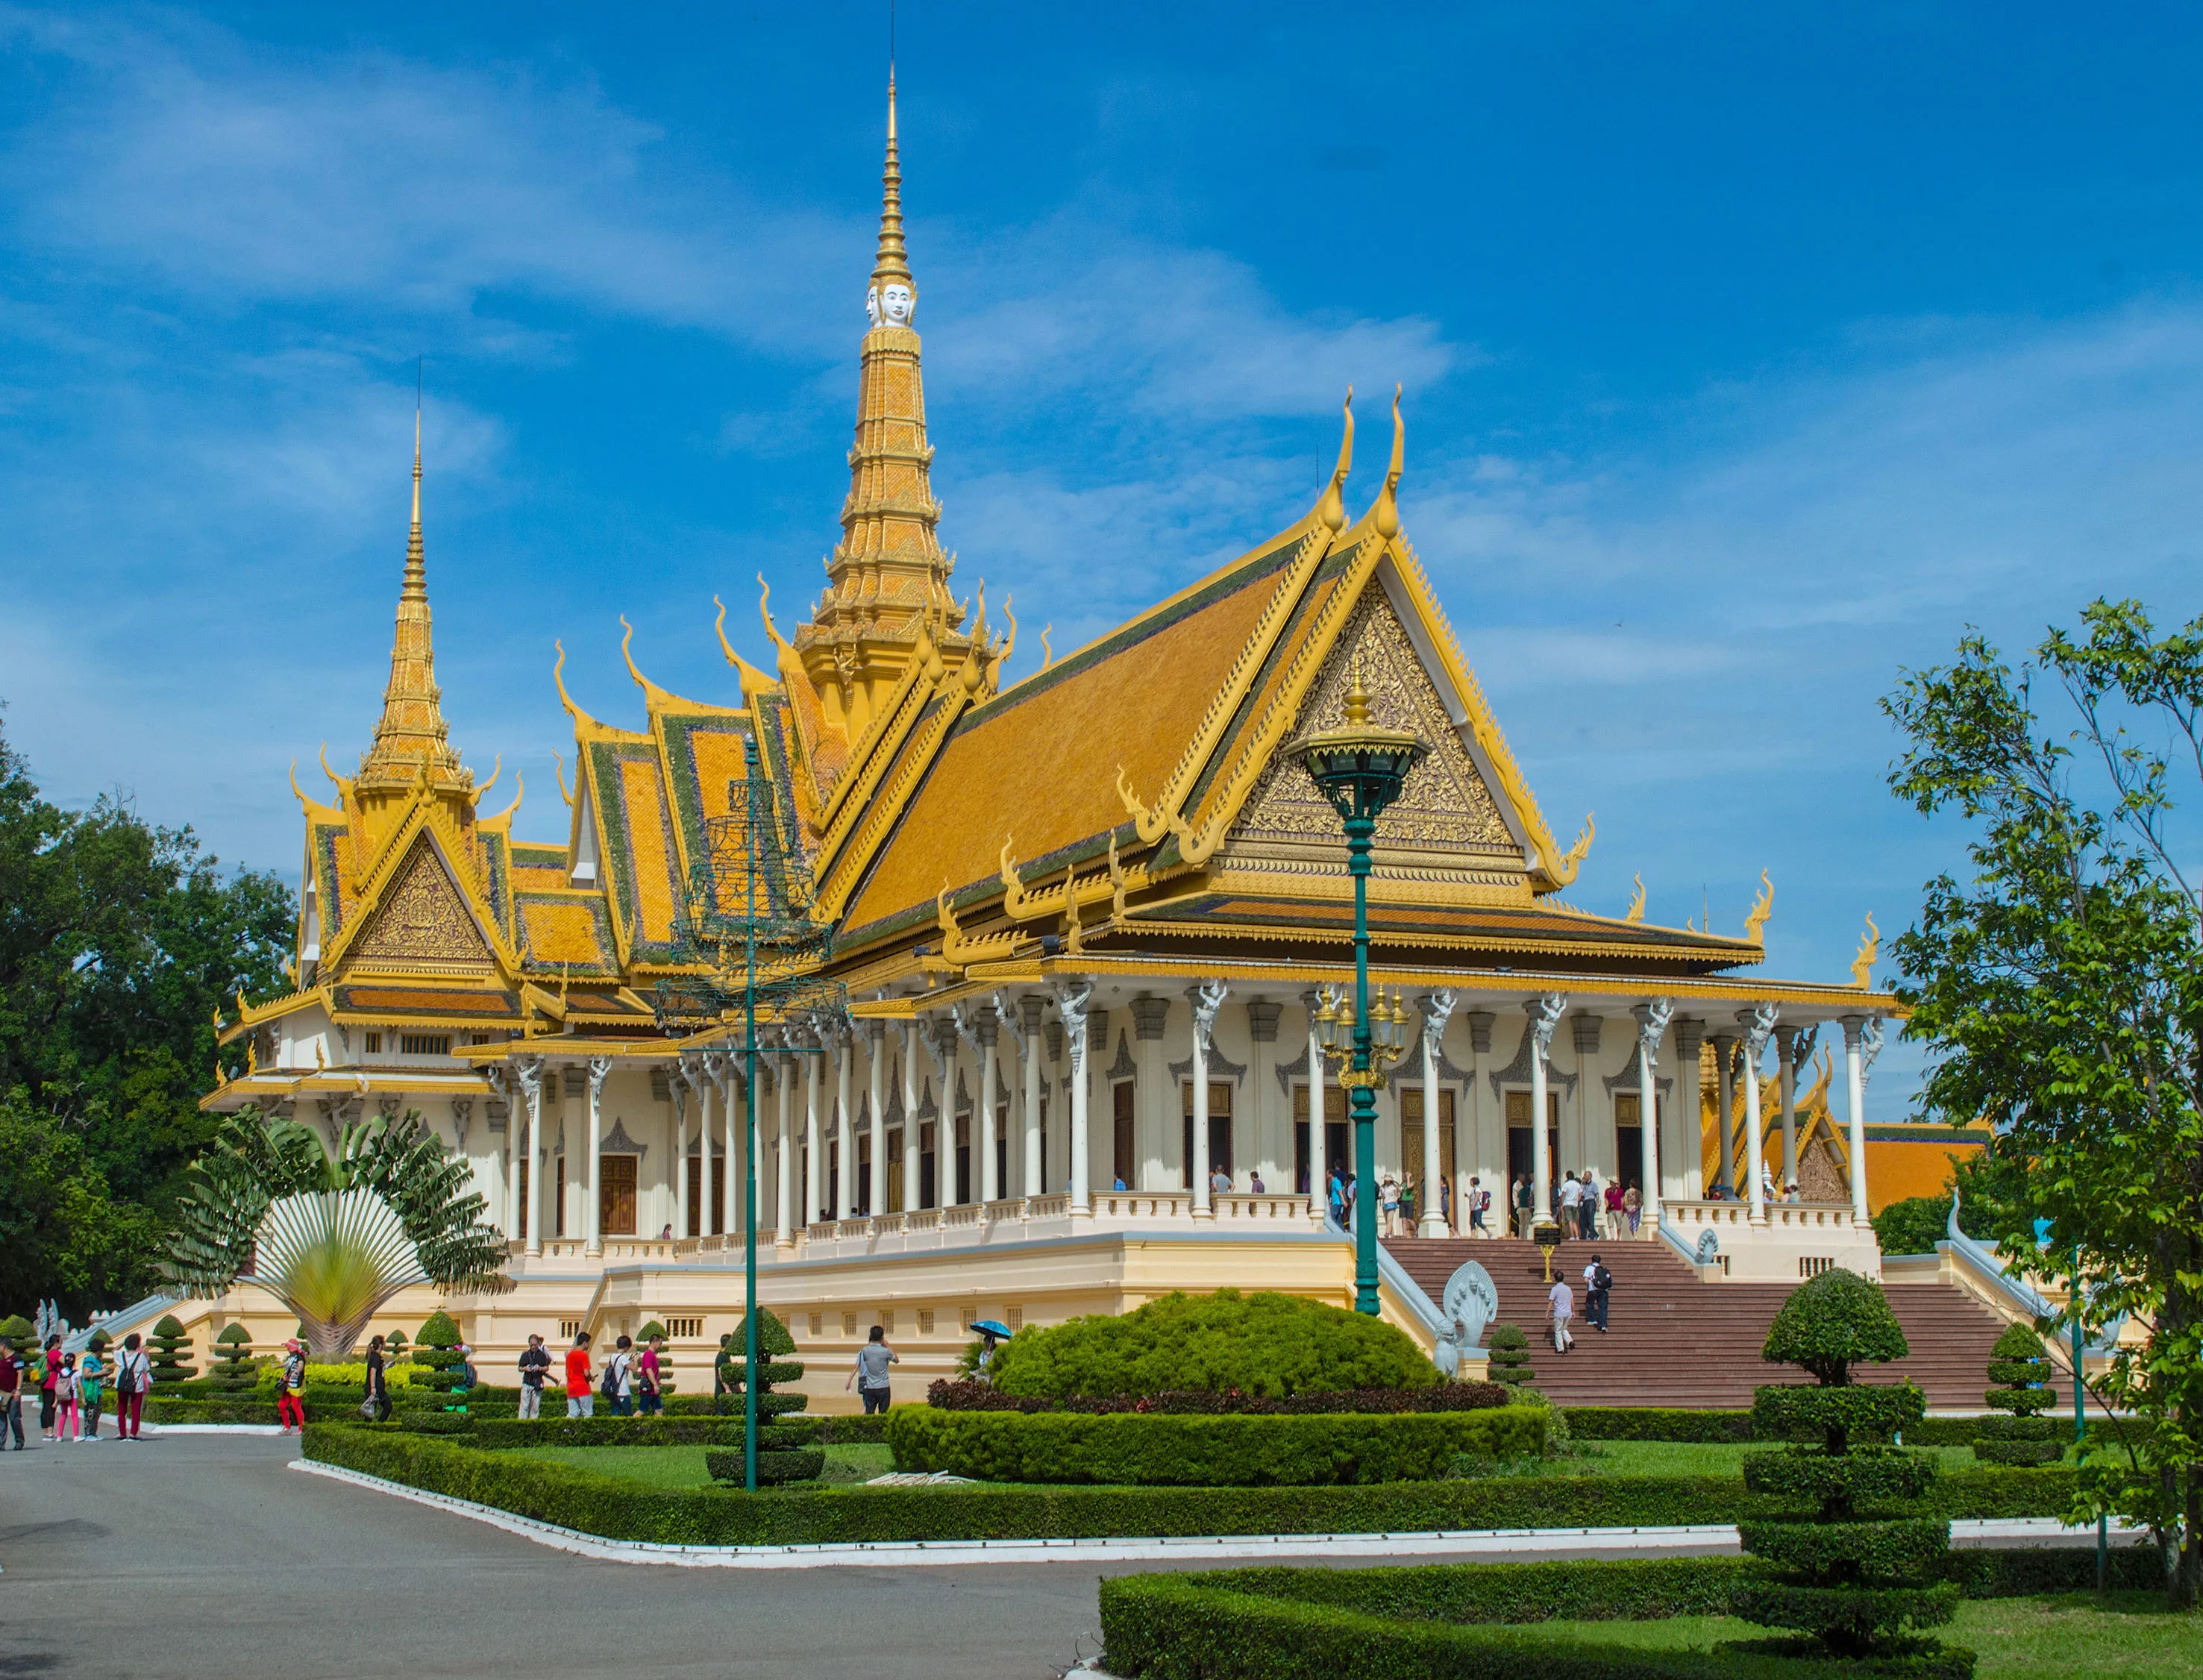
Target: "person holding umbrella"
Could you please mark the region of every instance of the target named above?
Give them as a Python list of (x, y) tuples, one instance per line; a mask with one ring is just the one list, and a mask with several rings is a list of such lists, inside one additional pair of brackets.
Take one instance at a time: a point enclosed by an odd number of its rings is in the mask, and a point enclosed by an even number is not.
[(999, 1340), (1009, 1339), (1013, 1333), (1007, 1325), (994, 1320), (975, 1321), (971, 1328), (981, 1337), (981, 1347), (975, 1367), (975, 1374), (979, 1380), (991, 1381), (990, 1369)]

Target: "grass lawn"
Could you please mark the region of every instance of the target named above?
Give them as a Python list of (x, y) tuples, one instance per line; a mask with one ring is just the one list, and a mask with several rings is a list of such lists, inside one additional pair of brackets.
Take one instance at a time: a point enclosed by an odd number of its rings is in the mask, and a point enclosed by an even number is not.
[[(2093, 1594), (1978, 1601), (1961, 1605), (1955, 1624), (1938, 1633), (1947, 1642), (1970, 1647), (1980, 1654), (1977, 1680), (2054, 1680), (2055, 1677), (2118, 1676), (2121, 1680), (2194, 1680), (2203, 1676), (2203, 1617), (2171, 1615), (2157, 1594), (2123, 1593), (2100, 1604)], [(1703, 1647), (1727, 1639), (1764, 1637), (1769, 1630), (1727, 1618), (1693, 1617), (1643, 1622), (1555, 1622), (1512, 1626), (1507, 1635), (1527, 1642), (1561, 1636), (1650, 1648)]]
[[(689, 1488), (713, 1484), (706, 1465), (707, 1448), (700, 1446), (614, 1446), (596, 1447), (535, 1447), (514, 1449), (511, 1456), (558, 1463), (662, 1488)], [(821, 1484), (861, 1482), (893, 1470), (890, 1450), (883, 1444), (828, 1446)]]

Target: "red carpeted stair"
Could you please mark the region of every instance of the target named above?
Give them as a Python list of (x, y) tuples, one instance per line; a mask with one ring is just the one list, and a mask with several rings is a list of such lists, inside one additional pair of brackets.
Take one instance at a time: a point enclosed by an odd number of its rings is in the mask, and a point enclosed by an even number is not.
[[(1744, 1408), (1757, 1385), (1800, 1379), (1764, 1363), (1760, 1357), (1767, 1330), (1793, 1284), (1702, 1281), (1664, 1242), (1570, 1242), (1554, 1252), (1554, 1275), (1567, 1275), (1576, 1295), (1576, 1349), (1564, 1358), (1551, 1352), (1543, 1257), (1534, 1245), (1517, 1240), (1392, 1239), (1385, 1245), (1435, 1302), (1456, 1267), (1473, 1258), (1490, 1271), (1498, 1291), (1500, 1321), (1518, 1324), (1532, 1340), (1537, 1386), (1560, 1405)], [(1980, 1410), (1990, 1351), (2005, 1322), (1961, 1290), (1941, 1284), (1890, 1285), (1887, 1293), (1912, 1348), (1909, 1358), (1871, 1372), (1870, 1381), (1909, 1377), (1924, 1389), (1931, 1409)], [(1609, 1331), (1604, 1335), (1586, 1322), (1580, 1273), (1596, 1251), (1615, 1277)]]

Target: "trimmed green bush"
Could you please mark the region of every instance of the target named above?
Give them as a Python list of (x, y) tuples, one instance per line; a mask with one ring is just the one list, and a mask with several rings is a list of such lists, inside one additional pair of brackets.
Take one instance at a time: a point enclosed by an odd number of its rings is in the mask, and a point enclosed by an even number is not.
[(1488, 1381), (1512, 1387), (1530, 1383), (1535, 1375), (1527, 1336), (1519, 1327), (1502, 1322), (1493, 1327), (1488, 1339)]
[(2030, 1326), (2014, 1322), (2002, 1333), (1993, 1349), (1987, 1372), (1992, 1385), (1984, 1393), (1985, 1405), (2008, 1416), (1984, 1421), (1974, 1445), (1977, 1458), (2019, 1466), (2054, 1463), (2064, 1455), (2057, 1420), (2041, 1415), (2056, 1405), (2058, 1393), (2052, 1382), (2054, 1369), (2041, 1339)]
[[(666, 1492), (601, 1473), (402, 1431), (378, 1431), (346, 1420), (310, 1423), (302, 1447), (307, 1458), (608, 1538), (674, 1544), (775, 1545), (901, 1541), (1397, 1532), (1546, 1527), (1636, 1527), (1729, 1522), (1780, 1514), (1776, 1501), (1747, 1493), (1738, 1476), (1497, 1478), (1308, 1488), (841, 1488)], [(1966, 1519), (2064, 1515), (2075, 1495), (2075, 1473), (2055, 1468), (2035, 1471), (1980, 1470), (1941, 1478), (1928, 1498), (1936, 1513)]]
[(1457, 1454), (1501, 1459), (1538, 1456), (1543, 1450), (1544, 1415), (1533, 1407), (1517, 1406), (1460, 1413), (1312, 1416), (961, 1412), (912, 1406), (890, 1414), (888, 1436), (899, 1470), (948, 1472), (983, 1481), (1138, 1486), (1314, 1486), (1428, 1479), (1445, 1476)]
[(1007, 1394), (1051, 1397), (1138, 1395), (1172, 1390), (1230, 1390), (1275, 1398), (1305, 1390), (1426, 1387), (1438, 1381), (1437, 1369), (1403, 1332), (1375, 1318), (1307, 1298), (1275, 1293), (1225, 1290), (1201, 1297), (1174, 1292), (1121, 1316), (1087, 1315), (1048, 1328), (1029, 1328), (999, 1346), (990, 1373), (995, 1386)]
[[(1666, 1441), (1690, 1444), (1745, 1443), (1754, 1439), (1752, 1411), (1746, 1410), (1598, 1407), (1569, 1407), (1565, 1410), (1571, 1432), (1576, 1438), (1587, 1440)], [(1923, 1417), (1904, 1428), (1905, 1445), (1920, 1446), (1970, 1446), (1987, 1426), (1973, 1417)]]
[(465, 1356), (458, 1350), (463, 1339), (456, 1322), (440, 1310), (423, 1322), (413, 1356), (414, 1372), (408, 1387), (411, 1394), (393, 1384), (393, 1399), (416, 1399), (422, 1404), (442, 1409), (464, 1409), (466, 1405), (467, 1376)]
[(1764, 1652), (1899, 1660), (1939, 1675), (1971, 1677), (1975, 1658), (1960, 1647), (1942, 1647), (1916, 1632), (1951, 1620), (1960, 1594), (1941, 1574), (1949, 1547), (1949, 1519), (1921, 1511), (1918, 1500), (1935, 1482), (1934, 1460), (1887, 1446), (1853, 1446), (1853, 1439), (1888, 1440), (1924, 1417), (1925, 1399), (1912, 1384), (1868, 1387), (1852, 1381), (1853, 1366), (1904, 1358), (1907, 1341), (1878, 1286), (1840, 1269), (1822, 1274), (1793, 1291), (1771, 1326), (1762, 1356), (1771, 1363), (1798, 1363), (1819, 1377), (1819, 1387), (1763, 1387), (1755, 1392), (1754, 1430), (1763, 1439), (1797, 1440), (1817, 1435), (1820, 1445), (1746, 1457), (1746, 1487), (1788, 1507), (1774, 1518), (1749, 1518), (1738, 1523), (1743, 1550), (1763, 1564), (1740, 1582), (1733, 1597), (1733, 1612), (1745, 1619), (1807, 1635), (1805, 1642), (1763, 1642)]
[(185, 1334), (183, 1324), (172, 1315), (164, 1315), (157, 1323), (147, 1341), (151, 1357), (149, 1398), (176, 1391), (177, 1385), (197, 1377), (196, 1367), (188, 1363), (193, 1345)]
[(215, 1337), (216, 1358), (209, 1375), (211, 1385), (216, 1393), (242, 1396), (255, 1388), (257, 1379), (257, 1367), (250, 1356), (250, 1335), (241, 1324), (231, 1323)]
[(36, 1336), (34, 1325), (18, 1313), (0, 1320), (0, 1339), (5, 1339), (20, 1353), (27, 1354), (32, 1352)]
[[(784, 1358), (797, 1352), (796, 1342), (784, 1323), (768, 1310), (759, 1309), (758, 1340), (760, 1362), (757, 1385), (760, 1412), (794, 1413), (806, 1410), (809, 1397), (799, 1394), (773, 1394), (774, 1385), (798, 1381), (805, 1373), (805, 1364)], [(722, 1352), (715, 1366), (715, 1388), (718, 1411), (741, 1414), (745, 1409), (740, 1399), (747, 1383), (747, 1321), (722, 1340)]]
[[(534, 1419), (472, 1417), (467, 1436), (470, 1446), (490, 1451), (543, 1446), (564, 1447), (691, 1446), (741, 1446), (745, 1435), (741, 1418), (604, 1416), (579, 1419), (552, 1418)], [(819, 1445), (818, 1420), (799, 1419), (760, 1427), (760, 1446), (796, 1448)], [(427, 1414), (428, 1419), (448, 1414)]]
[[(817, 1481), (823, 1470), (826, 1456), (823, 1448), (774, 1449), (766, 1447), (761, 1440), (757, 1458), (758, 1482), (760, 1488)], [(748, 1474), (745, 1453), (739, 1445), (732, 1450), (709, 1450), (706, 1456), (707, 1472), (718, 1482), (746, 1485)]]

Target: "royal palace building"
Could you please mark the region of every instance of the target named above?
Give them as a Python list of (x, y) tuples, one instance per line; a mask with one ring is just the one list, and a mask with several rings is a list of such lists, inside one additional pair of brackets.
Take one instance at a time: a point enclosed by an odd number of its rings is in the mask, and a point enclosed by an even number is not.
[[(718, 625), (726, 680), (706, 699), (668, 692), (623, 648), (637, 700), (623, 719), (589, 716), (553, 681), (573, 728), (575, 770), (556, 839), (521, 839), (519, 796), (496, 811), (448, 735), (434, 673), (417, 430), (411, 518), (384, 707), (357, 770), (305, 792), (295, 991), (240, 1006), (223, 1031), (250, 1058), (206, 1103), (325, 1127), (414, 1111), (465, 1162), (510, 1249), (507, 1289), (448, 1301), (422, 1285), (391, 1308), (391, 1327), (446, 1304), (492, 1365), (527, 1336), (670, 1327), (677, 1354), (712, 1346), (741, 1316), (743, 1175), (754, 1168), (761, 1291), (839, 1393), (833, 1358), (885, 1322), (916, 1375), (948, 1369), (975, 1316), (1034, 1322), (1129, 1306), (1175, 1287), (1271, 1287), (1350, 1301), (1351, 1242), (1327, 1217), (1327, 1180), (1352, 1163), (1344, 1100), (1313, 1032), (1328, 990), (1351, 985), (1353, 907), (1341, 821), (1287, 748), (1339, 719), (1350, 687), (1428, 749), (1379, 828), (1369, 896), (1373, 983), (1412, 1013), (1410, 1041), (1379, 1103), (1378, 1169), (1409, 1193), (1421, 1237), (1468, 1237), (1478, 1190), (1503, 1229), (1515, 1179), (1546, 1207), (1569, 1172), (1639, 1189), (1640, 1232), (1710, 1279), (1791, 1279), (1832, 1262), (1875, 1273), (1869, 1165), (1922, 1174), (1865, 1117), (1866, 1078), (1893, 999), (1870, 988), (1871, 939), (1847, 979), (1793, 982), (1760, 973), (1771, 888), (1736, 932), (1655, 925), (1638, 901), (1617, 918), (1565, 902), (1593, 829), (1563, 844), (1540, 810), (1403, 528), (1403, 427), (1394, 399), (1384, 475), (1357, 514), (1351, 401), (1335, 471), (1285, 528), (1089, 645), (1006, 683), (1017, 626), (960, 597), (938, 529), (891, 89), (883, 210), (860, 351), (850, 486), (817, 605), (785, 634), (764, 600), (752, 661)], [(751, 1090), (739, 1018), (668, 1007), (729, 985), (727, 949), (699, 938), (698, 892), (744, 874), (752, 756), (764, 783), (762, 852), (819, 940), (780, 967), (847, 1007), (767, 1009)], [(1388, 1255), (1384, 1310), (1430, 1343), (1431, 1304)], [(281, 1310), (243, 1286), (209, 1310), (284, 1335)]]

